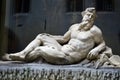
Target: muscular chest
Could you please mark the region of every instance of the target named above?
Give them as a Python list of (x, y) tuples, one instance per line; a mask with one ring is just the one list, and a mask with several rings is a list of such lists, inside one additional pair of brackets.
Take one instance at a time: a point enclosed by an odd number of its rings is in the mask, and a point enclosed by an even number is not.
[(90, 31), (73, 31), (71, 34), (71, 38), (77, 38), (75, 39), (84, 40), (82, 41), (87, 40), (92, 38), (92, 35)]

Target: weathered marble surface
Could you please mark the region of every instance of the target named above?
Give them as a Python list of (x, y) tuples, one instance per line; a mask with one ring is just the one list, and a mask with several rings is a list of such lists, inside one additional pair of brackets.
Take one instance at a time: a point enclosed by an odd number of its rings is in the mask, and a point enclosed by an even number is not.
[(120, 69), (116, 68), (112, 69), (114, 68), (104, 68), (98, 69), (82, 67), (81, 66), (80, 64), (64, 65), (54, 65), (43, 63), (40, 64), (36, 63), (25, 63), (25, 64), (20, 62), (14, 63), (16, 62), (12, 63), (9, 63), (9, 61), (4, 63), (1, 63), (0, 68), (0, 80), (120, 80)]

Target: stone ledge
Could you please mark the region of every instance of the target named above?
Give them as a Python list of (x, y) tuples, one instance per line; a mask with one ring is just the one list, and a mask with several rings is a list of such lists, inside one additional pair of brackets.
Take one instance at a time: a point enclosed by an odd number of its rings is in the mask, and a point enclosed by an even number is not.
[(68, 65), (53, 65), (44, 63), (38, 64), (40, 63), (29, 63), (13, 62), (15, 63), (8, 62), (4, 62), (0, 64), (0, 80), (120, 80), (120, 69), (118, 68), (103, 68), (99, 69), (89, 68), (82, 67), (78, 64)]

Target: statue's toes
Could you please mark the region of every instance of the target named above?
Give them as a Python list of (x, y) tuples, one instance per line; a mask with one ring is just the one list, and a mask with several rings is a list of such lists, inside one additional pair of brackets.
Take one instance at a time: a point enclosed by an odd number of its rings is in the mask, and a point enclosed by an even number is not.
[(2, 60), (9, 61), (11, 61), (11, 59), (9, 55), (10, 54), (6, 54), (2, 56)]

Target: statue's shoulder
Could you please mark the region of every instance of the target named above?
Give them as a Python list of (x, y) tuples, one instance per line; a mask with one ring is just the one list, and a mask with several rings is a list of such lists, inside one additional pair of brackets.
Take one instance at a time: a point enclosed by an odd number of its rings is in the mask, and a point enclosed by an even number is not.
[(96, 25), (92, 25), (94, 26), (90, 29), (91, 33), (96, 34), (102, 34), (102, 32), (100, 28), (99, 29)]

